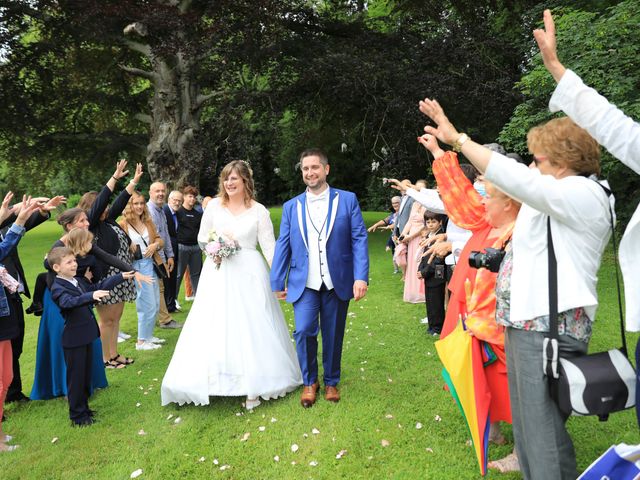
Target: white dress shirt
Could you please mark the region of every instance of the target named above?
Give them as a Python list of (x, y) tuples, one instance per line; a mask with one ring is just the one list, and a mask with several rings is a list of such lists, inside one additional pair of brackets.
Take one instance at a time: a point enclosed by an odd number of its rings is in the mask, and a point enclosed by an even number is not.
[[(566, 70), (550, 101), (549, 107), (552, 112), (563, 111), (573, 120), (591, 135), (614, 156), (640, 175), (640, 124), (635, 122), (593, 89), (585, 85), (577, 75), (570, 70)], [(633, 332), (640, 331), (640, 293), (638, 287), (640, 283), (640, 207), (638, 207), (628, 224), (619, 246), (619, 258), (625, 286), (626, 320), (626, 330)]]
[(306, 196), (306, 220), (309, 254), (309, 271), (307, 279), (306, 287), (315, 290), (320, 290), (323, 282), (328, 290), (333, 289), (333, 284), (328, 267), (326, 249), (327, 235), (329, 220), (329, 198), (330, 190), (328, 186), (325, 190), (317, 195), (307, 191)]

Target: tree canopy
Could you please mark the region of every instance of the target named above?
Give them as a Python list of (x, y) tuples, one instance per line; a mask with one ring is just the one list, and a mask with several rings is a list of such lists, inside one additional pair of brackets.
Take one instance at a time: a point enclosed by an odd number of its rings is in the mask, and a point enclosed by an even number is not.
[[(172, 0), (20, 0), (3, 7), (0, 34), (4, 57), (0, 70), (0, 99), (5, 107), (0, 122), (0, 168), (5, 186), (19, 190), (70, 193), (96, 187), (119, 154), (146, 163), (152, 179), (163, 179), (172, 185), (197, 184), (204, 193), (215, 193), (217, 172), (229, 159), (243, 158), (253, 164), (260, 201), (276, 204), (302, 188), (296, 167), (298, 152), (313, 145), (327, 150), (332, 164), (331, 184), (356, 191), (367, 208), (385, 207), (390, 193), (380, 179), (392, 176), (419, 178), (430, 175), (430, 160), (415, 140), (426, 120), (416, 109), (419, 98), (438, 98), (457, 125), (482, 142), (503, 141), (510, 150), (526, 154), (526, 130), (548, 117), (546, 105), (554, 84), (539, 62), (531, 35), (545, 5), (525, 0), (444, 1), (380, 0), (305, 1), (301, 0), (214, 1)], [(569, 67), (638, 119), (638, 78), (632, 62), (637, 58), (638, 15), (631, 0), (602, 2), (582, 0), (559, 12), (560, 53)], [(617, 163), (606, 157), (604, 170), (627, 196), (637, 192), (637, 182)]]

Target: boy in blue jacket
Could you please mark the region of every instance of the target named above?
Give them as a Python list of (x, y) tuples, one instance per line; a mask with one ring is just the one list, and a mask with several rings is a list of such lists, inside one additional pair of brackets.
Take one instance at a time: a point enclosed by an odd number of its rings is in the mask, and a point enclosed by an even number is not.
[(109, 291), (124, 280), (133, 278), (134, 272), (126, 272), (111, 276), (96, 284), (76, 278), (77, 262), (74, 253), (67, 247), (56, 247), (51, 250), (46, 258), (57, 275), (51, 287), (52, 298), (59, 307), (65, 322), (62, 339), (62, 343), (67, 369), (67, 384), (70, 418), (74, 426), (87, 426), (93, 424), (93, 411), (89, 409), (88, 403), (92, 361), (92, 343), (99, 335), (99, 329), (93, 311), (93, 305), (109, 295)]

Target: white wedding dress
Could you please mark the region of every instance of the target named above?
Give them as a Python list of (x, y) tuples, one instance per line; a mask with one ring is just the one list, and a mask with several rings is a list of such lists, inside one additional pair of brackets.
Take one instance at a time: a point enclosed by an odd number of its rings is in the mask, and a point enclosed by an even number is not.
[(268, 210), (258, 203), (236, 217), (220, 203), (217, 197), (209, 203), (203, 216), (198, 238), (201, 245), (207, 243), (209, 231), (215, 230), (218, 234), (235, 239), (242, 248), (234, 255), (223, 260), (218, 270), (210, 257), (205, 259), (195, 299), (162, 382), (161, 393), (162, 405), (192, 403), (199, 405), (209, 404), (209, 396), (246, 396), (250, 398), (261, 397), (266, 400), (283, 396), (302, 384), (301, 372), (281, 308), (270, 287), (268, 268), (262, 255), (256, 248), (258, 242), (265, 257), (271, 261), (275, 246), (273, 229)]

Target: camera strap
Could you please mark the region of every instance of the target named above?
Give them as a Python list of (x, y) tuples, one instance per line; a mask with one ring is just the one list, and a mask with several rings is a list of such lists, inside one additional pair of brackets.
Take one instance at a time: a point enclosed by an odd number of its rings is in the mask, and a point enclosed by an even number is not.
[[(547, 220), (548, 263), (549, 301), (549, 331), (544, 340), (543, 347), (543, 369), (548, 378), (555, 379), (559, 379), (558, 370), (559, 355), (558, 342), (558, 303), (557, 262), (554, 249), (551, 228), (550, 218), (548, 215)], [(617, 240), (615, 231), (613, 210), (609, 201), (610, 222), (614, 252), (614, 261), (618, 299), (620, 327), (622, 346), (620, 350), (627, 356), (627, 350), (626, 337), (624, 329), (624, 323), (618, 263)], [(550, 383), (552, 397), (557, 398), (557, 380)], [(596, 183), (604, 190), (607, 195), (607, 201), (612, 192), (602, 184), (596, 181)]]

